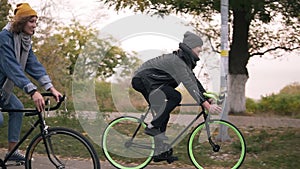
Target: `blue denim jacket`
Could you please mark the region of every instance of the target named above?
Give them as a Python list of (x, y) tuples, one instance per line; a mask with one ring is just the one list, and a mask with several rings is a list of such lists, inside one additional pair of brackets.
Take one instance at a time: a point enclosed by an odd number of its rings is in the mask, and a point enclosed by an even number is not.
[(26, 65), (24, 72), (20, 64), (17, 62), (14, 47), (13, 33), (9, 32), (9, 31), (5, 29), (0, 32), (0, 87), (2, 87), (6, 79), (7, 78), (11, 79), (17, 87), (23, 90), (28, 94), (33, 90), (38, 88), (26, 77), (25, 72), (36, 80), (38, 81), (40, 85), (44, 87), (47, 91), (49, 89), (53, 86), (51, 80), (47, 74), (45, 69), (41, 63), (40, 63), (35, 55), (31, 49), (30, 49)]

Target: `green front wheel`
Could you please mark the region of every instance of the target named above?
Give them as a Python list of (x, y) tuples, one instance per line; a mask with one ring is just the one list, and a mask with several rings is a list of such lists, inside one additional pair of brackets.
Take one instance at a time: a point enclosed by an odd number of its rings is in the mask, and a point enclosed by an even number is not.
[(190, 136), (188, 144), (188, 151), (190, 159), (196, 168), (202, 169), (203, 168), (231, 168), (235, 169), (240, 167), (243, 162), (245, 158), (246, 152), (246, 144), (243, 136), (241, 132), (232, 124), (226, 121), (222, 120), (212, 120), (207, 124), (209, 124), (209, 128), (211, 139), (208, 138), (205, 122), (198, 125), (193, 131)]
[(26, 154), (25, 169), (46, 169), (50, 168), (73, 169), (79, 168), (90, 169), (100, 169), (100, 164), (98, 156), (93, 146), (89, 140), (80, 133), (71, 129), (60, 127), (56, 127), (52, 128), (49, 128), (46, 135), (39, 134), (32, 140), (27, 149)]

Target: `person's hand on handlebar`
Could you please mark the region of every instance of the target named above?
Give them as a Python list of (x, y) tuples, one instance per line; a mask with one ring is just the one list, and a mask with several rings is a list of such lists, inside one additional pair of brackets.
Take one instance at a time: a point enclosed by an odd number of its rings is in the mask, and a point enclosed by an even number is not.
[(211, 104), (207, 101), (206, 101), (201, 105), (203, 105), (205, 109), (209, 111), (209, 113), (214, 114), (220, 114), (222, 112), (222, 108), (216, 104)]
[(213, 114), (220, 114), (222, 111), (222, 109), (219, 105), (215, 104), (211, 104), (209, 110), (210, 113)]
[(45, 102), (43, 96), (37, 91), (35, 91), (31, 96), (38, 111), (41, 112), (44, 110), (45, 106)]
[[(38, 111), (41, 112), (44, 110), (45, 106), (45, 102), (44, 98), (41, 94), (40, 92), (36, 91), (34, 91), (34, 92), (31, 96)], [(56, 101), (59, 102), (61, 97), (63, 97), (61, 93), (57, 91), (54, 87), (51, 87), (49, 90), (53, 95)]]
[(52, 86), (49, 90), (54, 96), (57, 102), (59, 102), (61, 97), (62, 97), (64, 96), (53, 87)]

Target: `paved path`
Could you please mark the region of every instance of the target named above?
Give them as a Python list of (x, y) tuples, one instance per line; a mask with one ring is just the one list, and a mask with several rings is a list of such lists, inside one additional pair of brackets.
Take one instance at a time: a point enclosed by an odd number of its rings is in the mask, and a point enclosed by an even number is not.
[(273, 117), (257, 117), (239, 116), (230, 116), (229, 118), (229, 122), (230, 121), (236, 125), (236, 126), (241, 127), (245, 126), (246, 127), (253, 127), (255, 128), (260, 127), (258, 128), (265, 127), (276, 128), (285, 127), (300, 128), (300, 119), (282, 118), (284, 117), (279, 118)]
[[(300, 119), (283, 118), (267, 117), (260, 117), (238, 116), (229, 116), (229, 121), (236, 125), (237, 127), (242, 128), (246, 127), (263, 128), (263, 127), (276, 128), (285, 127), (300, 128)], [(191, 115), (172, 115), (170, 121), (172, 123), (178, 123), (182, 124), (187, 123), (195, 116)], [(163, 167), (160, 165), (154, 165), (154, 163), (149, 163), (151, 164), (146, 167), (146, 169), (159, 169), (163, 168), (168, 169), (174, 168), (181, 169), (191, 169), (194, 167), (181, 167), (170, 165), (164, 165)], [(110, 165), (107, 161), (101, 161), (101, 168), (104, 169), (114, 169), (114, 167)], [(0, 157), (3, 158), (5, 154), (6, 149), (0, 149)], [(18, 166), (20, 167), (9, 167), (9, 169), (20, 169), (25, 168), (22, 166)], [(140, 116), (140, 114), (132, 113), (124, 113), (128, 115)], [(125, 114), (115, 113), (114, 116), (116, 117)], [(47, 168), (42, 168), (45, 169)]]
[[(101, 165), (101, 169), (115, 169), (109, 162), (105, 161), (101, 161), (100, 163)], [(42, 165), (42, 161), (45, 160), (49, 160), (45, 157), (40, 157), (39, 159), (35, 159), (36, 163), (41, 166), (43, 167), (39, 168), (36, 169), (54, 169), (52, 168), (44, 168), (46, 167)], [(75, 163), (76, 168), (71, 168), (74, 169), (84, 169), (84, 163), (74, 160), (74, 165)], [(179, 167), (171, 165), (166, 165), (162, 168), (169, 169), (173, 168), (180, 169), (191, 169), (193, 168), (185, 167)], [(162, 167), (161, 165), (155, 165), (151, 164), (147, 166), (146, 169), (161, 169)], [(10, 166), (12, 167), (8, 167), (8, 169), (21, 169), (26, 168), (23, 166)], [(0, 149), (0, 158), (3, 158), (5, 155), (6, 149)], [(41, 163), (39, 163), (37, 162), (41, 161)]]

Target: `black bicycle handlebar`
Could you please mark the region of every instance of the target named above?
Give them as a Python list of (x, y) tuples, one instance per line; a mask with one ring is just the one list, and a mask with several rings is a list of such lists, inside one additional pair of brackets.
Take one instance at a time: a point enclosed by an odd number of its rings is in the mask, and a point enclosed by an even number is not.
[[(28, 112), (24, 115), (27, 116), (37, 115), (35, 114), (39, 113), (37, 109), (8, 109), (0, 108), (0, 111), (5, 112)], [(56, 110), (60, 107), (62, 103), (65, 99), (65, 95), (61, 96), (63, 97), (60, 97), (59, 101), (55, 106), (47, 108), (47, 111), (51, 111)], [(44, 97), (52, 96), (53, 97), (55, 96), (51, 93), (42, 93), (40, 94)], [(49, 104), (47, 99), (46, 101), (45, 99), (45, 103), (46, 105)], [(32, 113), (29, 113), (30, 112)]]
[[(63, 96), (59, 98), (59, 102), (57, 102), (57, 104), (53, 107), (47, 108), (47, 110), (52, 111), (52, 110), (56, 110), (60, 107), (62, 103), (65, 99), (65, 95), (63, 95)], [(49, 96), (55, 96), (51, 93), (42, 93), (43, 98), (44, 97)], [(46, 106), (48, 104), (46, 101)]]

